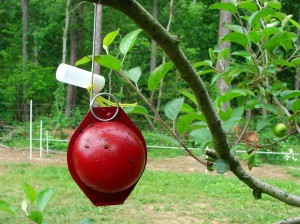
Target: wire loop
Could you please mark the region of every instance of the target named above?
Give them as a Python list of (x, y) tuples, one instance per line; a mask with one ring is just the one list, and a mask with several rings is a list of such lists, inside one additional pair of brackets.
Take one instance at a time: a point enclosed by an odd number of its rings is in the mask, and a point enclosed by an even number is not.
[[(113, 95), (109, 93), (100, 93), (96, 95), (92, 100), (90, 104), (90, 110), (92, 114), (94, 117), (95, 118), (100, 121), (104, 122), (113, 120), (118, 114), (120, 106), (119, 107), (119, 102), (117, 98)], [(102, 95), (107, 95), (113, 98), (116, 103), (116, 112), (110, 117), (105, 119), (103, 118), (98, 117), (93, 110), (93, 105), (97, 97), (98, 98), (100, 96), (104, 96)]]

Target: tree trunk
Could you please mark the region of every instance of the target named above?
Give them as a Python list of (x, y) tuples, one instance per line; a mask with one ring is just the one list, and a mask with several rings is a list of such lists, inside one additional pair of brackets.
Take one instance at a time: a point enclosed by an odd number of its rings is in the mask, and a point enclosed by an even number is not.
[[(102, 15), (103, 9), (101, 4), (100, 4), (98, 5), (97, 6), (97, 12), (96, 25), (96, 29), (95, 46), (95, 55), (99, 55), (101, 54), (102, 36)], [(100, 74), (101, 72), (101, 68), (99, 64), (95, 63), (94, 68), (94, 73), (96, 74)]]
[[(220, 10), (219, 28), (218, 37), (218, 47), (219, 51), (226, 49), (226, 48), (230, 50), (231, 46), (231, 42), (222, 42), (221, 39), (224, 36), (230, 33), (231, 32), (227, 27), (226, 29), (226, 24), (231, 24), (232, 20), (232, 14), (229, 12), (224, 10)], [(220, 95), (222, 95), (227, 92), (230, 91), (230, 85), (223, 79), (225, 78), (221, 78), (217, 80), (217, 86), (219, 94)], [(226, 59), (222, 58), (221, 59), (217, 61), (216, 68), (220, 73), (225, 71), (225, 69), (229, 66), (230, 62), (229, 58)], [(222, 110), (225, 110), (224, 111), (230, 106), (230, 102), (228, 100), (228, 102), (222, 105)], [(230, 2), (227, 0), (221, 0), (221, 2), (226, 3)]]
[(67, 37), (69, 25), (69, 12), (70, 4), (71, 0), (66, 0), (66, 9), (65, 24), (63, 36), (63, 41), (62, 58), (62, 63), (66, 63), (67, 49)]
[[(157, 103), (156, 111), (159, 112), (161, 104), (161, 100), (163, 92), (163, 89), (164, 79), (161, 79), (161, 80), (159, 88), (159, 92), (158, 96)], [(174, 0), (170, 0), (169, 18), (169, 19), (166, 29), (169, 32), (171, 28), (171, 25), (173, 17), (173, 6)], [(163, 53), (162, 63), (164, 64), (166, 61), (166, 55)]]
[(26, 77), (25, 77), (27, 69), (28, 59), (28, 13), (28, 9), (29, 5), (28, 0), (23, 0), (21, 1), (22, 13), (22, 33), (23, 31), (22, 38), (22, 55), (23, 61), (22, 65), (23, 73), (23, 90), (22, 88), (23, 93), (22, 95), (23, 97), (22, 102), (23, 100), (22, 106), (22, 110), (24, 114), (24, 120), (27, 121), (29, 117), (29, 108), (25, 98), (27, 90)]
[[(152, 38), (151, 43), (151, 53), (150, 68), (150, 72), (151, 72), (156, 68), (157, 64), (157, 45), (156, 40), (155, 42)], [(153, 9), (152, 13), (153, 17), (157, 20), (158, 16), (158, 0), (153, 0)]]
[[(70, 65), (75, 65), (77, 58), (77, 27), (76, 12), (73, 12), (73, 14), (71, 18), (71, 24), (70, 43)], [(75, 86), (68, 84), (66, 100), (66, 104), (65, 115), (66, 117), (70, 117), (72, 116), (72, 112), (76, 105), (76, 86)]]
[[(295, 83), (295, 90), (299, 90), (300, 88), (300, 66), (299, 64), (296, 68)], [(299, 46), (300, 42), (300, 29), (297, 30), (298, 37), (297, 41)], [(300, 19), (299, 17), (298, 23), (300, 23)]]

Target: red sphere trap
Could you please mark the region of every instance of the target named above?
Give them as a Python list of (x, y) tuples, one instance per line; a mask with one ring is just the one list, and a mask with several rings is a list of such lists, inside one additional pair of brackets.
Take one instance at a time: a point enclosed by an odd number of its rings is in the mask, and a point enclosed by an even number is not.
[[(145, 168), (147, 158), (146, 143), (140, 131), (120, 107), (91, 107), (91, 109), (87, 114), (78, 127), (71, 138), (68, 148), (67, 157), (69, 171), (72, 177), (77, 184), (94, 205), (99, 206), (113, 205), (122, 204), (132, 191), (140, 178)], [(102, 93), (97, 95), (94, 99), (98, 96), (106, 93)]]

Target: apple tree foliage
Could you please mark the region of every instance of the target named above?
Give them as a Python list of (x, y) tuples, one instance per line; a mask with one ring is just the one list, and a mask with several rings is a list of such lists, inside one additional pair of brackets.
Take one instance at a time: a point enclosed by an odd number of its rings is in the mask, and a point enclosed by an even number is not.
[[(216, 3), (210, 6), (210, 10), (225, 10), (231, 12), (234, 18), (234, 22), (226, 25), (232, 32), (222, 37), (222, 41), (229, 41), (233, 43), (233, 48), (220, 51), (212, 46), (209, 50), (210, 59), (191, 64), (179, 46), (180, 38), (170, 34), (154, 20), (136, 1), (128, 0), (124, 2), (103, 0), (102, 4), (119, 10), (135, 21), (142, 29), (157, 41), (169, 57), (170, 61), (160, 65), (148, 75), (148, 90), (153, 91), (157, 88), (162, 79), (174, 80), (174, 74), (180, 73), (182, 79), (188, 83), (190, 89), (180, 91), (180, 96), (165, 104), (164, 114), (160, 115), (146, 98), (138, 86), (141, 75), (141, 67), (127, 67), (124, 62), (141, 30), (135, 30), (127, 34), (121, 41), (119, 47), (120, 53), (111, 56), (111, 66), (108, 61), (104, 63), (97, 59), (108, 55), (96, 56), (96, 62), (103, 66), (110, 68), (129, 84), (148, 105), (156, 117), (178, 142), (161, 135), (156, 136), (178, 145), (197, 160), (220, 173), (230, 170), (251, 188), (256, 199), (261, 197), (262, 192), (268, 194), (291, 205), (300, 206), (300, 200), (298, 196), (292, 195), (285, 196), (285, 192), (264, 183), (250, 175), (246, 175), (246, 171), (241, 167), (233, 151), (239, 148), (244, 132), (253, 120), (249, 117), (240, 136), (233, 143), (229, 143), (229, 134), (245, 117), (246, 111), (258, 114), (267, 113), (268, 115), (255, 122), (257, 131), (268, 126), (271, 121), (284, 123), (288, 128), (287, 134), (282, 138), (268, 144), (260, 143), (248, 143), (252, 148), (248, 153), (254, 153), (261, 148), (267, 148), (293, 135), (300, 136), (299, 124), (300, 120), (300, 91), (288, 89), (287, 84), (277, 78), (288, 70), (295, 71), (299, 65), (300, 59), (296, 33), (300, 26), (292, 17), (281, 12), (281, 3), (275, 0), (271, 1), (255, 1), (247, 0), (241, 1), (233, 0), (227, 3)], [(213, 99), (207, 95), (207, 89), (214, 86), (219, 78), (223, 78), (233, 87), (230, 91)], [(205, 163), (195, 157), (189, 150), (183, 141), (187, 136), (198, 146), (201, 153), (205, 153), (209, 157)], [(222, 72), (216, 69), (217, 62), (225, 58), (231, 58), (231, 65)], [(104, 48), (107, 53), (114, 40), (116, 30), (105, 37)], [(210, 87), (203, 86), (202, 79), (203, 75), (211, 75)], [(131, 112), (151, 114), (139, 105), (137, 110), (131, 107)], [(222, 104), (231, 101), (231, 106), (223, 111)], [(78, 60), (77, 65), (89, 62), (91, 58)], [(252, 156), (249, 161), (250, 169), (254, 160)], [(169, 122), (174, 127), (168, 127)], [(205, 150), (208, 146), (211, 150)]]

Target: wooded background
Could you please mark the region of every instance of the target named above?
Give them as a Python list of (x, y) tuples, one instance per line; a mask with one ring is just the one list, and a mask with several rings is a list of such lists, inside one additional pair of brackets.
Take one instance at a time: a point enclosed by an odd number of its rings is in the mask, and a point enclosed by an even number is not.
[[(59, 114), (70, 118), (77, 110), (86, 112), (89, 101), (89, 95), (86, 90), (72, 87), (58, 82), (55, 77), (55, 72), (58, 65), (63, 62), (74, 65), (77, 60), (92, 53), (93, 13), (93, 4), (72, 0), (51, 0), (47, 1), (29, 0), (7, 0), (0, 3), (0, 72), (1, 76), (0, 83), (0, 115), (4, 122), (23, 121), (28, 120), (29, 101), (33, 100), (43, 112), (48, 110), (48, 114)], [(208, 49), (216, 47), (218, 43), (219, 11), (215, 10), (208, 10), (209, 5), (219, 1), (207, 0), (202, 1), (182, 0), (173, 1), (165, 0), (156, 0), (150, 1), (143, 0), (138, 1), (157, 18), (172, 33), (178, 35), (183, 49), (193, 63), (209, 58)], [(171, 99), (178, 95), (178, 90), (186, 90), (186, 85), (179, 81), (178, 74), (172, 74), (172, 78), (164, 80), (164, 94), (160, 100), (158, 90), (151, 97), (151, 93), (146, 90), (147, 80), (151, 71), (165, 60), (162, 50), (142, 32), (125, 62), (124, 67), (130, 68), (138, 66), (142, 68), (142, 76), (139, 86), (154, 105), (161, 104), (162, 106)], [(120, 39), (116, 38), (116, 43), (129, 32), (137, 28), (133, 22), (113, 9), (100, 6), (98, 8), (98, 20), (96, 54), (101, 52), (101, 41), (103, 36), (112, 31), (120, 28)], [(139, 102), (138, 97), (116, 75), (112, 74), (111, 88), (113, 93), (123, 102)], [(296, 0), (292, 1), (281, 1), (285, 14), (294, 14), (293, 19), (299, 21), (299, 5)], [(295, 70), (290, 69), (278, 76), (288, 84), (291, 89), (299, 89), (299, 85), (295, 80)], [(104, 92), (108, 91), (109, 70), (96, 68), (98, 73), (104, 76), (107, 82)], [(207, 85), (212, 98), (218, 94), (217, 87)], [(208, 84), (212, 76), (209, 74), (201, 76)], [(90, 70), (90, 64), (82, 68)], [(112, 46), (110, 51), (115, 51)], [(118, 44), (115, 44), (116, 52)]]

